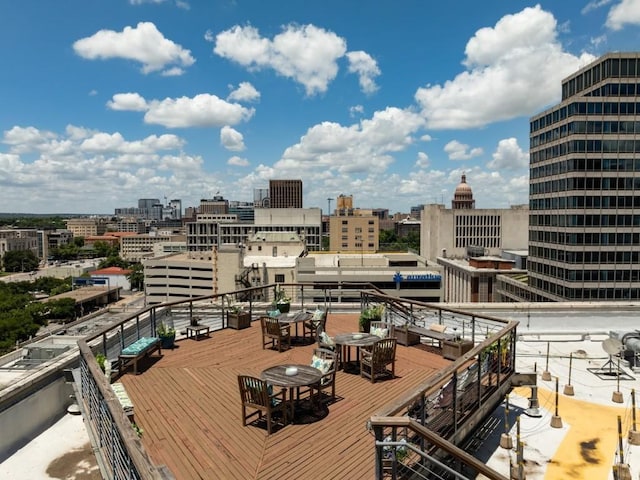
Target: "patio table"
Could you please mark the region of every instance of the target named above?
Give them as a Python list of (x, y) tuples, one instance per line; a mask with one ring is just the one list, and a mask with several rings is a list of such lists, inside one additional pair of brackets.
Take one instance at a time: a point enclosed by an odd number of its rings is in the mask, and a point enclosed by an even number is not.
[[(356, 347), (356, 357), (359, 359), (359, 351), (361, 347), (370, 347), (381, 337), (368, 333), (354, 332), (352, 333), (347, 333), (337, 334), (334, 338), (334, 342), (338, 347), (342, 348), (342, 352), (341, 356), (342, 360), (342, 367), (345, 371), (352, 364), (351, 359), (351, 347)], [(357, 370), (359, 373), (359, 360), (354, 363), (357, 363)]]
[[(295, 419), (295, 409), (296, 403), (299, 403), (299, 388), (315, 385), (320, 382), (322, 377), (322, 372), (318, 369), (309, 365), (297, 364), (285, 364), (283, 365), (278, 365), (265, 369), (261, 374), (262, 379), (273, 385), (289, 389), (289, 395), (291, 406), (292, 419)], [(287, 374), (288, 369), (297, 369), (296, 373), (292, 375)], [(294, 402), (294, 389), (298, 394)]]
[(277, 316), (279, 322), (285, 324), (295, 324), (295, 335), (293, 339), (300, 343), (304, 341), (304, 339), (299, 337), (298, 330), (298, 325), (303, 322), (310, 320), (314, 314), (304, 311), (294, 312), (282, 313)]

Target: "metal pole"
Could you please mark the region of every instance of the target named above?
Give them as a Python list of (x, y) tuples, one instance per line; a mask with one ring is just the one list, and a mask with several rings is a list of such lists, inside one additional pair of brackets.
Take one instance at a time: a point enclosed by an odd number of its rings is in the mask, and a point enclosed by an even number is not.
[(636, 412), (635, 393), (635, 389), (632, 389), (631, 393), (632, 407), (632, 431), (636, 431)]
[(571, 381), (572, 365), (572, 352), (570, 353), (569, 366), (569, 371), (568, 380), (568, 384), (571, 385)]
[(624, 463), (624, 457), (623, 446), (622, 433), (621, 416), (619, 415), (618, 414), (617, 419), (618, 436), (619, 454), (619, 464), (623, 465)]

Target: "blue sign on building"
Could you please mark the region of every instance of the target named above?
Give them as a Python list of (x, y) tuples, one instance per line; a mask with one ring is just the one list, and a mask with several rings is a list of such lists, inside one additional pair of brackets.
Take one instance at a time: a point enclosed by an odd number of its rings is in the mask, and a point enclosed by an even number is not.
[(417, 274), (407, 275), (405, 278), (400, 272), (396, 272), (393, 277), (393, 281), (398, 284), (403, 281), (413, 282), (424, 281), (441, 281), (441, 274)]

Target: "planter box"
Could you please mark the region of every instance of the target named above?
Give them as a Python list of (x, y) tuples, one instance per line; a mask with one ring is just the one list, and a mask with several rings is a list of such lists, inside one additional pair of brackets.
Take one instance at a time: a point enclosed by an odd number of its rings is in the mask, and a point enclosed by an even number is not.
[(229, 328), (232, 328), (237, 330), (247, 328), (251, 326), (251, 316), (249, 312), (245, 312), (235, 313), (227, 312), (227, 324)]
[(290, 310), (290, 303), (278, 303), (277, 302), (276, 307), (281, 313), (288, 313)]
[(414, 332), (406, 331), (402, 328), (395, 328), (395, 335), (397, 339), (397, 343), (401, 345), (408, 346), (416, 345), (420, 343), (420, 335)]
[(474, 347), (474, 343), (469, 340), (442, 340), (442, 354), (443, 358), (451, 360), (455, 360), (470, 350)]

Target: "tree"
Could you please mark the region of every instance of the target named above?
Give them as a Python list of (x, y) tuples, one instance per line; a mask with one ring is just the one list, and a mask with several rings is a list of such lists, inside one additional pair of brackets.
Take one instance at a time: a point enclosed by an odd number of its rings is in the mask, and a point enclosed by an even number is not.
[(142, 290), (144, 285), (144, 266), (140, 263), (135, 263), (130, 265), (131, 273), (128, 274), (127, 277), (130, 283), (132, 289)]
[(36, 270), (39, 264), (39, 260), (33, 252), (29, 250), (18, 250), (14, 251), (7, 251), (3, 258), (4, 269), (8, 272), (19, 272)]

